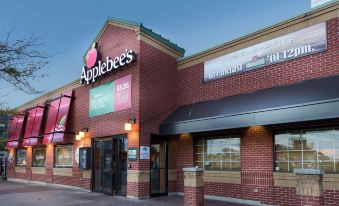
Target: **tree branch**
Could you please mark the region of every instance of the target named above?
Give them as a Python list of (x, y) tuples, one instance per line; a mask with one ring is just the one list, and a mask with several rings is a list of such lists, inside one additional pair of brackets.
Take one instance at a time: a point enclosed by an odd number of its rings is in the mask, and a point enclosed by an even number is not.
[(0, 79), (6, 81), (19, 90), (29, 94), (35, 94), (43, 92), (34, 88), (32, 84), (35, 81), (47, 76), (45, 73), (41, 72), (42, 69), (47, 66), (49, 62), (48, 60), (51, 56), (45, 53), (40, 51), (39, 48), (45, 44), (41, 40), (41, 39), (32, 34), (26, 39), (24, 38), (11, 41), (11, 35), (12, 31), (8, 32), (4, 40), (0, 40)]

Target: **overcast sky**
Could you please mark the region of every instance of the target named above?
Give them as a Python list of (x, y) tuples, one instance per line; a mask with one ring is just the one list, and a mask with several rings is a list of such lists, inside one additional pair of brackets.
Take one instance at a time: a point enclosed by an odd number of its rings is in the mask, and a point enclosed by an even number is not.
[[(222, 43), (290, 18), (309, 10), (311, 0), (190, 0), (170, 0), (166, 1), (156, 0), (131, 0), (127, 1), (103, 0), (82, 1), (62, 0), (53, 1), (39, 0), (1, 0), (0, 25), (0, 38), (3, 39), (6, 32), (14, 29), (13, 38), (24, 38), (33, 33), (42, 38), (45, 43), (41, 50), (54, 55), (49, 66), (44, 71), (50, 76), (34, 84), (38, 89), (46, 91), (52, 90), (80, 77), (83, 63), (82, 57), (108, 16), (140, 22), (154, 31), (182, 47), (186, 50), (185, 56), (204, 50)], [(40, 95), (28, 95), (16, 90), (11, 85), (0, 81), (1, 94), (7, 94), (4, 100), (9, 104), (7, 106), (13, 108)]]

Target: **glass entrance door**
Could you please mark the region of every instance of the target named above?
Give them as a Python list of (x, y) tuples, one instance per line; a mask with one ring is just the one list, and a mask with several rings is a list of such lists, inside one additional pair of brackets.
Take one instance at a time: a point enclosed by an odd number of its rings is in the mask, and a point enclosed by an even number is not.
[(151, 148), (151, 165), (150, 163), (151, 169), (150, 167), (151, 173), (151, 194), (152, 196), (161, 195), (167, 195), (167, 149), (166, 140), (159, 140), (155, 141), (152, 141)]
[(101, 139), (99, 140), (94, 140), (94, 191), (99, 192), (101, 192), (112, 195), (113, 193), (113, 172), (114, 174), (113, 165), (113, 139)]
[(93, 161), (93, 175), (94, 179), (93, 184), (93, 191), (97, 192), (101, 192), (110, 195), (117, 194), (122, 195), (126, 195), (127, 175), (127, 138), (124, 136), (114, 136), (116, 137), (101, 139), (94, 139), (93, 146), (94, 150), (93, 152), (94, 156)]

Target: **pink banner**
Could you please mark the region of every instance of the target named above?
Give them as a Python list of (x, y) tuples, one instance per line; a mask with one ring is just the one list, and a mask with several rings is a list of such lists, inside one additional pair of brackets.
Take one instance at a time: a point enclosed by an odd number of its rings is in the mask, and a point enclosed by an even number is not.
[(14, 140), (19, 140), (20, 136), (21, 136), (24, 119), (25, 116), (22, 114), (17, 114), (10, 119), (8, 133), (8, 138), (6, 146), (9, 148), (17, 148), (19, 143), (20, 142), (16, 141)]
[(37, 108), (32, 108), (34, 109), (29, 110), (29, 112), (26, 125), (24, 136), (24, 138), (27, 138), (31, 136), (32, 131), (34, 123), (36, 112)]
[(18, 115), (17, 125), (16, 127), (15, 134), (13, 138), (13, 140), (19, 140), (20, 136), (21, 136), (22, 130), (24, 119), (24, 115), (20, 114), (21, 115)]
[(128, 75), (114, 81), (114, 111), (118, 111), (126, 109), (131, 108), (131, 85), (132, 75)]
[(53, 134), (56, 120), (59, 106), (60, 104), (61, 99), (58, 99), (51, 102), (48, 110), (47, 119), (44, 135), (43, 142), (45, 144), (52, 142), (53, 138)]
[(63, 94), (65, 97), (52, 101), (51, 104), (50, 109), (48, 113), (47, 122), (43, 140), (43, 144), (46, 144), (54, 142), (62, 142), (63, 140), (65, 130), (66, 132), (66, 127), (68, 116), (70, 105), (71, 103), (72, 91), (70, 91)]
[(43, 105), (41, 104), (37, 107), (36, 111), (34, 123), (32, 130), (31, 136), (34, 137), (38, 137), (40, 134), (40, 132), (42, 121), (44, 110)]
[(13, 140), (15, 135), (17, 123), (17, 119), (18, 120), (16, 116), (15, 116), (11, 118), (9, 123), (8, 136), (8, 141)]
[(71, 98), (68, 98), (71, 97), (72, 95), (72, 91), (71, 91), (67, 93), (62, 94), (68, 96), (70, 96), (69, 97), (65, 97), (61, 98), (61, 100), (58, 112), (57, 119), (55, 124), (55, 128), (54, 131), (57, 132), (64, 132), (66, 131), (66, 127), (68, 116), (69, 111), (71, 102)]

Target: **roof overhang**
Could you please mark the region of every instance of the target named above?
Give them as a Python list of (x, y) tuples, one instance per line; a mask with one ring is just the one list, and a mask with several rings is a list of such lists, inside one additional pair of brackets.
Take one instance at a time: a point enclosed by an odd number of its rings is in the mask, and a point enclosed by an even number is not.
[(337, 118), (339, 117), (339, 76), (335, 76), (324, 78), (311, 80), (296, 84), (263, 90), (252, 93), (228, 97), (219, 100), (203, 102), (177, 108), (160, 126), (160, 135), (168, 135), (229, 129), (240, 128), (259, 125), (269, 125), (319, 120)]
[[(138, 40), (140, 40), (166, 53), (172, 56), (177, 59), (184, 56), (185, 50), (167, 39), (147, 28), (141, 23), (132, 21), (125, 20), (109, 17), (105, 22), (101, 29), (99, 31), (95, 38), (90, 44), (91, 45), (99, 40), (101, 36), (109, 25), (113, 25), (119, 27), (131, 30), (135, 32), (136, 32), (137, 41)], [(83, 57), (85, 58), (86, 53)], [(89, 49), (91, 48), (91, 46), (90, 45)]]

